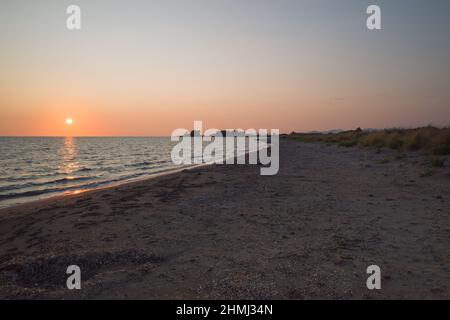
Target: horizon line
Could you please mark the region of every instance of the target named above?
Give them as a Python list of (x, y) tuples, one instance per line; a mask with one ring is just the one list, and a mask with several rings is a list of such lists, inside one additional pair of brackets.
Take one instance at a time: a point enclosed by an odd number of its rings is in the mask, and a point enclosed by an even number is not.
[[(42, 138), (66, 138), (70, 137), (77, 138), (136, 138), (162, 138), (171, 137), (171, 135), (0, 135), (0, 138), (24, 138), (31, 137)], [(430, 127), (434, 127), (440, 129), (450, 128), (450, 125), (436, 126), (438, 125), (429, 124), (427, 125), (423, 125), (411, 127), (391, 127), (379, 128), (369, 127), (365, 128), (359, 127), (360, 129), (365, 130), (410, 130), (423, 128)], [(358, 129), (351, 129), (333, 128), (335, 129), (319, 130), (299, 131), (293, 130), (289, 132), (280, 132), (280, 135), (288, 135), (292, 133), (329, 133), (335, 131), (353, 131)], [(228, 130), (233, 130), (231, 129), (225, 129)]]

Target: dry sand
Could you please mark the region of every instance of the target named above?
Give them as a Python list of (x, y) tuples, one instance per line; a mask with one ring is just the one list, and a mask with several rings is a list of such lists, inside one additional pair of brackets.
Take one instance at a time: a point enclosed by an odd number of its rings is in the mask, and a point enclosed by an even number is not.
[[(280, 148), (280, 172), (277, 176), (261, 177), (257, 166), (208, 166), (107, 189), (42, 201), (0, 210), (0, 298), (100, 299), (105, 298), (195, 299), (200, 298), (283, 299), (450, 298), (450, 169), (448, 164), (429, 175), (429, 157), (411, 153), (402, 158), (392, 151), (376, 151), (315, 144), (304, 144), (282, 140)], [(370, 292), (366, 287), (366, 267), (372, 264), (378, 264), (382, 270), (382, 290)], [(65, 286), (67, 265), (80, 265), (82, 273), (82, 289), (69, 291)]]

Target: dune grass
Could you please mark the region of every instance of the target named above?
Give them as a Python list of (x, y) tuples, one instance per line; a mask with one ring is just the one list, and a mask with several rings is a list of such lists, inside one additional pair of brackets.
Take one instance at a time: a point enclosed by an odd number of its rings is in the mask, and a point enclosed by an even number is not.
[(301, 142), (318, 142), (333, 143), (345, 147), (353, 147), (355, 146), (381, 148), (387, 148), (404, 151), (408, 150), (419, 151), (425, 151), (437, 156), (450, 154), (450, 128), (438, 128), (430, 126), (414, 129), (389, 129), (373, 131), (364, 131), (360, 129), (332, 134), (310, 133), (303, 134), (299, 133), (293, 133), (288, 137)]

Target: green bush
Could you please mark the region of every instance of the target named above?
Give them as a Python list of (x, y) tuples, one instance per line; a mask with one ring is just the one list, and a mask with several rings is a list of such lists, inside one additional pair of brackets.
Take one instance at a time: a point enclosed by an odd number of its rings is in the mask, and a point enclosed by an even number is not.
[(443, 167), (444, 165), (444, 161), (445, 163), (444, 159), (436, 158), (435, 158), (431, 160), (432, 167), (439, 168)]

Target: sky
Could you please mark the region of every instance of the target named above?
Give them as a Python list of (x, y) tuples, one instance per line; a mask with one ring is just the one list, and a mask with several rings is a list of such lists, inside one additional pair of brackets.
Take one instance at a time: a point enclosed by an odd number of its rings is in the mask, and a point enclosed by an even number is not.
[[(280, 129), (280, 132), (365, 128), (413, 127), (431, 124), (439, 126), (450, 126), (450, 0), (421, 1), (417, 0), (373, 1), (353, 0), (170, 0), (157, 1), (119, 0), (42, 0), (38, 1), (2, 0), (0, 4), (0, 135), (83, 136), (167, 136), (176, 128), (192, 128), (194, 120), (202, 120), (204, 128), (253, 128)], [(366, 28), (366, 9), (371, 4), (379, 5), (382, 13), (382, 30), (371, 31)], [(81, 8), (82, 30), (67, 30), (66, 25), (66, 8), (73, 3)], [(70, 127), (64, 122), (69, 117), (75, 121)]]

